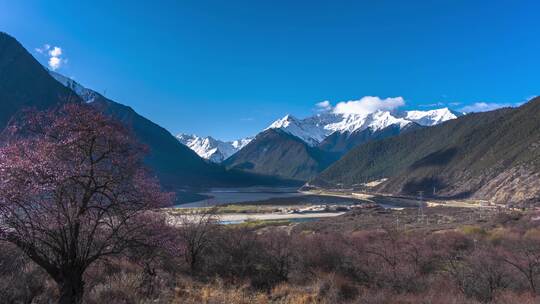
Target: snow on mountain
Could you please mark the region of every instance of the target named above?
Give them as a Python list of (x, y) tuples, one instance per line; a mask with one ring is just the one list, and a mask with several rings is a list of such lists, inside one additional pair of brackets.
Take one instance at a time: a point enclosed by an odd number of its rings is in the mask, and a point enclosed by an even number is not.
[(229, 143), (233, 144), (232, 145), (237, 151), (241, 149), (251, 142), (253, 139), (253, 137), (248, 137), (243, 139), (237, 140), (235, 140)]
[(391, 111), (385, 111), (379, 110), (369, 114), (347, 113), (336, 113), (329, 111), (312, 116), (304, 119), (300, 119), (287, 115), (271, 124), (267, 129), (280, 129), (301, 139), (311, 146), (315, 146), (324, 140), (326, 137), (335, 132), (347, 132), (360, 131), (369, 128), (373, 131), (381, 130), (391, 125), (397, 125), (402, 128), (413, 122), (417, 123), (424, 126), (432, 126), (457, 117), (461, 114), (452, 111), (447, 108), (440, 109), (425, 111), (407, 111), (402, 113)]
[(226, 159), (241, 149), (250, 142), (253, 138), (248, 138), (227, 142), (218, 140), (211, 137), (201, 137), (194, 135), (180, 134), (175, 137), (182, 143), (187, 146), (195, 152), (201, 157), (216, 163), (219, 163)]
[(98, 94), (94, 91), (84, 87), (72, 79), (65, 76), (56, 72), (49, 70), (49, 74), (59, 82), (73, 91), (86, 102), (89, 103), (93, 101)]
[(414, 111), (406, 111), (404, 118), (411, 121), (415, 122), (421, 125), (428, 126), (432, 126), (443, 122), (449, 120), (457, 118), (459, 116), (463, 115), (463, 113), (458, 113), (453, 111), (448, 108), (443, 108), (439, 109), (424, 111), (412, 110)]
[(271, 129), (280, 129), (288, 133), (301, 139), (310, 145), (314, 146), (320, 142), (331, 133), (324, 127), (333, 123), (337, 123), (338, 121), (335, 116), (319, 114), (317, 115), (300, 120), (291, 115), (287, 115), (271, 124), (266, 130)]

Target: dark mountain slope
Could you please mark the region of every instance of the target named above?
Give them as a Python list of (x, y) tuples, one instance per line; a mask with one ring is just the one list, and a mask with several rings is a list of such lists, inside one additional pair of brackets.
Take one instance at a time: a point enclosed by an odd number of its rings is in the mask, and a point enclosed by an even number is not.
[(352, 132), (335, 132), (326, 138), (318, 147), (324, 151), (336, 153), (342, 155), (349, 151), (355, 147), (370, 141), (381, 139), (416, 130), (423, 127), (413, 122), (402, 128), (398, 125), (391, 125), (383, 129), (374, 131), (370, 128), (365, 129)]
[(91, 104), (97, 107), (103, 112), (111, 115), (131, 128), (142, 143), (146, 144), (150, 149), (150, 153), (147, 159), (147, 163), (158, 175), (164, 184), (174, 187), (217, 187), (266, 185), (283, 184), (289, 185), (290, 181), (233, 170), (228, 170), (224, 167), (204, 160), (186, 146), (181, 143), (165, 129), (138, 114), (130, 107), (114, 102), (99, 95)]
[(150, 148), (150, 153), (147, 159), (147, 163), (155, 172), (159, 174), (163, 182), (167, 184), (175, 184), (181, 186), (185, 186), (189, 185), (193, 186), (197, 184), (204, 185), (212, 184), (212, 179), (224, 170), (205, 161), (188, 148), (180, 143), (167, 131), (158, 125), (136, 113), (132, 108), (112, 101), (100, 96), (90, 103), (101, 111), (114, 117), (130, 127), (137, 136), (139, 140)]
[(396, 135), (405, 132), (412, 131), (422, 127), (412, 122), (409, 126), (404, 128), (394, 125), (375, 131), (368, 129), (351, 133), (347, 132), (336, 132), (329, 136), (317, 147), (312, 147), (299, 138), (279, 129), (270, 129), (261, 133), (248, 145), (228, 159), (223, 162), (226, 167), (247, 171), (304, 181), (312, 178), (329, 166), (352, 148), (370, 141)]
[(353, 184), (383, 176), (390, 178), (375, 189), (384, 192), (414, 195), (420, 190), (429, 195), (451, 197), (470, 197), (490, 199), (500, 203), (537, 200), (540, 195), (539, 161), (540, 155), (540, 97), (516, 109), (503, 109), (490, 112), (467, 115), (440, 125), (415, 131), (410, 133), (365, 144), (354, 149), (316, 178), (312, 183), (318, 185), (330, 185), (338, 183)]
[(30, 54), (26, 50), (16, 39), (4, 33), (0, 32), (0, 129), (3, 129), (14, 114), (24, 108), (31, 107), (39, 109), (45, 109), (49, 107), (70, 101), (75, 102), (80, 101), (79, 97), (56, 81), (49, 75), (47, 70)]
[(306, 180), (313, 177), (324, 169), (337, 159), (335, 155), (307, 145), (303, 140), (277, 129), (270, 129), (261, 133), (245, 147), (224, 162), (228, 168), (239, 169), (250, 172), (278, 176), (285, 178), (305, 181)]

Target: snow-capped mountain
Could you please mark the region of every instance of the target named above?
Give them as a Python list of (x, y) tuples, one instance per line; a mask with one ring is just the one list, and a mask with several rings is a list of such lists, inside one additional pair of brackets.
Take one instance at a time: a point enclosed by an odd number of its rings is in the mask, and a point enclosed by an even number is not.
[(440, 109), (430, 110), (426, 111), (422, 111), (414, 110), (405, 112), (405, 119), (415, 122), (421, 125), (428, 126), (432, 126), (443, 122), (449, 120), (454, 119), (465, 114), (466, 113), (461, 113), (453, 111), (448, 108), (442, 108)]
[(236, 140), (229, 142), (237, 151), (241, 149), (251, 142), (253, 139), (253, 137), (247, 137), (247, 138)]
[(201, 157), (216, 163), (219, 163), (228, 158), (241, 149), (250, 142), (253, 138), (248, 138), (227, 142), (215, 139), (209, 136), (207, 137), (201, 137), (194, 135), (180, 134), (175, 137), (182, 143), (187, 146), (195, 152)]
[(302, 119), (298, 119), (290, 114), (282, 118), (277, 120), (264, 130), (273, 129), (280, 129), (288, 133), (301, 139), (305, 142), (312, 146), (314, 146), (326, 138), (331, 132), (326, 128), (329, 126), (339, 121), (338, 117), (334, 115), (324, 115), (318, 114), (318, 115)]
[[(299, 119), (291, 115), (287, 115), (277, 120), (264, 130), (278, 129), (297, 137), (313, 147), (322, 143), (327, 137), (336, 132), (349, 134), (369, 129), (373, 132), (379, 131), (391, 126), (396, 126), (401, 130), (412, 123), (416, 123), (423, 126), (432, 126), (463, 115), (446, 108), (424, 111), (415, 110), (411, 111), (395, 112), (381, 110), (367, 114), (323, 112), (303, 119)], [(210, 137), (201, 137), (194, 135), (181, 134), (176, 137), (184, 144), (189, 147), (200, 156), (211, 161), (219, 163), (233, 155), (249, 143), (254, 138), (248, 138), (230, 142), (221, 141)]]
[(343, 113), (326, 112), (302, 119), (297, 119), (291, 115), (287, 115), (271, 124), (267, 129), (280, 129), (301, 139), (311, 146), (315, 146), (322, 142), (326, 137), (335, 132), (350, 132), (361, 131), (369, 128), (373, 131), (381, 130), (392, 125), (396, 125), (402, 128), (413, 122), (423, 126), (432, 126), (457, 117), (462, 114), (453, 111), (447, 108), (425, 111), (416, 111), (393, 112), (380, 110), (369, 114)]
[(96, 92), (81, 85), (72, 79), (53, 71), (49, 70), (49, 74), (59, 82), (65, 86), (69, 88), (74, 92), (86, 102), (88, 103), (92, 102), (96, 98), (98, 94)]

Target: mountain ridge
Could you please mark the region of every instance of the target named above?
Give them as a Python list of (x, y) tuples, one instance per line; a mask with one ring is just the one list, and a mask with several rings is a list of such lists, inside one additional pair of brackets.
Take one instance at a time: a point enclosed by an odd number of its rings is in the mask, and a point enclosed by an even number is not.
[(222, 163), (229, 168), (262, 174), (278, 176), (282, 178), (304, 181), (312, 177), (324, 169), (337, 159), (337, 155), (323, 151), (315, 147), (310, 146), (299, 138), (281, 130), (277, 129), (268, 129), (258, 134), (253, 140), (237, 153), (236, 153)]
[(403, 195), (416, 195), (419, 190), (430, 196), (452, 198), (462, 197), (491, 200), (498, 203), (536, 201), (540, 195), (540, 179), (539, 175), (540, 161), (540, 126), (540, 98), (536, 98), (517, 108), (505, 108), (489, 112), (469, 114), (433, 127), (421, 129), (405, 134), (368, 143), (355, 148), (311, 181), (310, 185), (326, 187), (339, 183), (351, 186), (383, 177), (388, 179), (371, 190)]
[(220, 163), (228, 158), (237, 152), (249, 143), (253, 138), (247, 138), (231, 141), (222, 141), (209, 136), (205, 137), (201, 137), (194, 135), (185, 134), (182, 133), (175, 136), (180, 142), (188, 147), (195, 152), (201, 157), (215, 163)]
[(4, 32), (0, 32), (0, 129), (3, 129), (11, 118), (23, 108), (33, 108), (41, 110), (69, 102), (80, 102), (80, 98), (69, 90), (50, 77), (47, 70), (13, 37)]
[(424, 111), (419, 110), (405, 111), (391, 111), (377, 110), (367, 114), (349, 113), (335, 113), (331, 110), (301, 119), (288, 114), (282, 118), (275, 121), (266, 129), (281, 129), (288, 133), (300, 138), (312, 146), (318, 145), (327, 137), (336, 132), (345, 133), (352, 133), (356, 131), (361, 131), (369, 128), (373, 131), (377, 131), (385, 128), (391, 125), (399, 125), (403, 127), (410, 123), (415, 123), (425, 126), (432, 126), (448, 120), (456, 118), (464, 114), (445, 108)]
[[(279, 129), (299, 138), (312, 147), (325, 146), (328, 152), (334, 149), (327, 147), (332, 137), (340, 137), (340, 141), (347, 139), (351, 134), (356, 135), (368, 129), (365, 133), (374, 133), (375, 139), (386, 133), (382, 130), (391, 126), (397, 126), (401, 129), (413, 124), (425, 126), (432, 126), (447, 120), (454, 119), (464, 114), (445, 108), (424, 111), (419, 110), (405, 111), (385, 111), (381, 110), (366, 114), (342, 113), (336, 113), (328, 111), (299, 119), (289, 114), (275, 121), (262, 131), (259, 134), (271, 129)], [(228, 158), (239, 151), (245, 144), (238, 148), (231, 148), (232, 142), (221, 141), (210, 136), (204, 137), (193, 135), (180, 134), (176, 136), (181, 142), (189, 147), (202, 157), (218, 163)], [(354, 140), (352, 140), (347, 149), (339, 152), (345, 152), (354, 146)], [(253, 137), (242, 140), (252, 141)]]
[[(298, 119), (290, 115), (277, 120), (253, 139), (250, 144), (229, 158), (223, 163), (229, 168), (234, 168), (261, 174), (278, 175), (283, 178), (289, 178), (307, 181), (314, 177), (351, 149), (357, 146), (371, 141), (393, 136), (422, 127), (420, 122), (427, 126), (435, 125), (443, 121), (457, 117), (455, 113), (447, 108), (428, 111), (405, 112), (377, 111), (366, 114), (341, 114), (330, 112), (322, 113), (303, 119)], [(408, 120), (401, 116), (412, 116)], [(286, 134), (298, 140), (293, 140), (285, 135)], [(269, 135), (272, 130), (277, 132)], [(289, 150), (296, 151), (293, 155)]]

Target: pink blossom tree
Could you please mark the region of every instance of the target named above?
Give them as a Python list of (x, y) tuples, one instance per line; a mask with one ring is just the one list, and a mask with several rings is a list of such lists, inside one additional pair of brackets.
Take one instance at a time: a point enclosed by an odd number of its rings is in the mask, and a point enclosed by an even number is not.
[(58, 109), (45, 112), (28, 112), (5, 130), (4, 143), (0, 150), (0, 239), (14, 244), (51, 276), (58, 285), (60, 292), (59, 303), (81, 303), (84, 291), (83, 275), (88, 267), (97, 260), (108, 256), (122, 254), (128, 249), (157, 242), (151, 239), (155, 224), (152, 220), (157, 213), (155, 209), (170, 203), (172, 195), (162, 192), (157, 181), (149, 175), (142, 165), (145, 148), (137, 143), (132, 134), (118, 122), (98, 112), (89, 106), (78, 104), (68, 104)]

